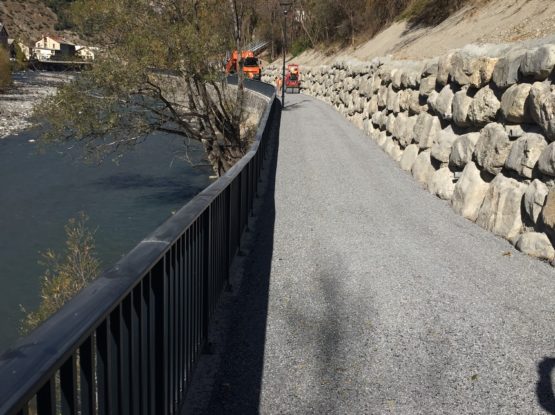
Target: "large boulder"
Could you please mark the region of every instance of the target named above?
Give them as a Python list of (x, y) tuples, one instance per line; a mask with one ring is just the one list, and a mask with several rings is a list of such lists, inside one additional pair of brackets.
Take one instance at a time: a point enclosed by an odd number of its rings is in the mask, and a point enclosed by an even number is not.
[(450, 200), (452, 197), (454, 192), (455, 184), (453, 183), (454, 175), (447, 167), (443, 167), (433, 173), (430, 179), (428, 190), (432, 193), (436, 195), (440, 198), (446, 200)]
[(449, 159), (449, 165), (455, 168), (459, 169), (463, 169), (468, 163), (472, 161), (472, 157), (477, 142), (478, 142), (481, 133), (469, 133), (458, 137), (453, 144), (451, 152)]
[(431, 108), (444, 120), (451, 120), (452, 116), (452, 105), (454, 97), (454, 93), (450, 86), (451, 85), (446, 85), (441, 91), (434, 102), (431, 104)]
[(495, 120), (500, 107), (500, 103), (492, 89), (488, 85), (477, 92), (470, 107), (468, 114), (468, 119), (473, 125), (480, 126), (486, 125), (488, 123)]
[(504, 88), (517, 83), (519, 79), (519, 71), (521, 63), (524, 57), (525, 51), (521, 49), (517, 49), (509, 52), (509, 53), (497, 61), (492, 78), (494, 83), (500, 88)]
[(434, 90), (429, 95), (426, 101), (429, 108), (433, 109), (435, 112), (437, 97), (438, 99), (439, 94), (438, 92)]
[(413, 137), (413, 133), (415, 125), (417, 120), (417, 116), (409, 116), (406, 120), (404, 127), (400, 132), (398, 139), (402, 147), (406, 147), (412, 143)]
[(451, 204), (455, 212), (472, 221), (475, 221), (486, 194), (489, 188), (489, 184), (481, 178), (480, 171), (471, 160), (465, 167), (460, 178), (455, 185), (451, 200)]
[(555, 142), (552, 142), (543, 150), (538, 160), (538, 170), (542, 173), (551, 177), (555, 177)]
[(424, 97), (428, 97), (432, 92), (433, 91), (435, 91), (436, 85), (436, 76), (432, 75), (421, 79), (420, 83), (419, 94)]
[(485, 229), (505, 238), (514, 243), (523, 228), (521, 206), (524, 193), (526, 189), (526, 185), (515, 180), (504, 176), (505, 175), (499, 173), (491, 183), (485, 198), (479, 211), (476, 223)]
[(421, 184), (426, 188), (435, 170), (431, 162), (431, 154), (430, 150), (425, 150), (418, 155), (412, 167), (411, 171), (414, 178)]
[(407, 96), (409, 108), (409, 111), (413, 114), (420, 114), (421, 112), (425, 112), (429, 110), (427, 104), (422, 105), (420, 101), (420, 99), (419, 92), (415, 90), (405, 90), (409, 93)]
[(536, 80), (546, 80), (552, 72), (555, 65), (555, 45), (550, 44), (548, 45), (544, 45), (535, 49), (527, 51), (521, 64), (520, 71), (525, 77), (531, 77)]
[(411, 171), (414, 164), (418, 155), (419, 149), (416, 144), (411, 144), (405, 148), (403, 154), (399, 163), (401, 168), (406, 171)]
[(417, 116), (417, 119), (413, 131), (413, 140), (418, 144), (421, 149), (426, 149), (431, 148), (432, 145), (437, 139), (441, 130), (441, 124), (438, 117), (433, 116), (427, 113), (422, 113)]
[(547, 143), (542, 135), (533, 133), (527, 133), (516, 140), (512, 145), (509, 155), (505, 164), (505, 167), (516, 172), (521, 176), (527, 178), (532, 178), (534, 169), (543, 150), (547, 147)]
[(396, 118), (397, 117), (393, 114), (389, 114), (387, 117), (386, 130), (389, 134), (393, 135), (395, 126)]
[(545, 200), (543, 208), (540, 215), (541, 221), (545, 227), (546, 231), (552, 236), (555, 236), (555, 186), (549, 192)]
[(525, 193), (524, 198), (524, 208), (527, 216), (532, 223), (536, 224), (544, 204), (549, 191), (547, 187), (544, 183), (537, 179), (535, 179), (528, 187)]
[(490, 82), (495, 66), (497, 59), (486, 57), (478, 57), (472, 56), (464, 51), (458, 51), (451, 57), (451, 68), (450, 72), (452, 80), (462, 86), (468, 85), (477, 88), (481, 88)]
[(378, 108), (381, 110), (387, 107), (387, 101), (388, 89), (386, 86), (382, 85), (379, 89), (377, 94), (378, 98)]
[(451, 62), (453, 54), (452, 53), (439, 57), (438, 64), (438, 69), (436, 81), (438, 85), (443, 86), (449, 82), (451, 69), (452, 65)]
[(420, 73), (416, 71), (411, 69), (407, 69), (402, 72), (401, 77), (401, 84), (402, 88), (418, 89), (420, 82)]
[(431, 154), (433, 158), (443, 163), (448, 163), (449, 159), (452, 149), (454, 143), (458, 137), (453, 131), (452, 127), (448, 125), (448, 127), (440, 131), (437, 141), (432, 144), (431, 150)]
[(399, 106), (398, 94), (397, 93), (393, 88), (391, 85), (388, 87), (387, 98), (387, 110), (390, 112), (398, 113), (400, 111)]
[(387, 142), (387, 144), (384, 148), (384, 150), (391, 158), (397, 162), (399, 162), (402, 156), (403, 152), (400, 147), (398, 143), (393, 140), (389, 139)]
[(507, 159), (510, 152), (512, 143), (509, 139), (508, 135), (502, 125), (497, 123), (490, 123), (480, 131), (480, 138), (476, 144), (474, 154), (476, 161), (480, 167), (494, 175), (500, 173)]
[(452, 117), (454, 124), (460, 127), (465, 127), (471, 125), (468, 119), (468, 115), (473, 99), (467, 95), (467, 89), (463, 89), (455, 93), (452, 105)]
[(523, 83), (521, 84), (516, 84), (507, 89), (503, 95), (501, 101), (501, 110), (504, 117), (508, 122), (517, 123), (528, 123), (531, 121), (531, 117), (527, 107), (527, 103), (532, 85), (530, 84)]
[(547, 84), (539, 82), (535, 82), (530, 91), (529, 105), (531, 116), (535, 122), (539, 125), (549, 141), (555, 140), (555, 92), (554, 88)]
[(542, 259), (545, 259), (550, 261), (555, 258), (555, 251), (549, 239), (545, 233), (532, 232), (528, 232), (521, 235), (516, 244), (516, 248), (520, 251), (528, 255)]

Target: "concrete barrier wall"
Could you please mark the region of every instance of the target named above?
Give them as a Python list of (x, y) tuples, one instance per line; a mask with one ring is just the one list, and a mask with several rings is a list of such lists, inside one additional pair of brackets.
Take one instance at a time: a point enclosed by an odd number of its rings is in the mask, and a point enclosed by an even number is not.
[[(329, 103), (368, 135), (392, 158), (430, 192), (450, 202), (455, 211), (486, 229), (508, 240), (523, 252), (552, 262), (555, 257), (555, 107), (555, 45), (545, 45), (528, 49), (516, 46), (467, 47), (436, 59), (424, 61), (395, 61), (383, 57), (369, 62), (346, 61), (324, 66), (302, 68), (302, 91)], [(279, 73), (279, 68), (268, 68), (264, 80), (271, 83)]]

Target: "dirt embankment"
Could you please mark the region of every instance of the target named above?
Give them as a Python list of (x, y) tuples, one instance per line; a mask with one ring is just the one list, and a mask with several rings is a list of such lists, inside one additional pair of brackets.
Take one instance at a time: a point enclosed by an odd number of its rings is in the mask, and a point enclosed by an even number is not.
[(339, 59), (352, 58), (364, 61), (380, 56), (392, 55), (397, 59), (422, 59), (441, 55), (452, 49), (460, 48), (468, 44), (505, 43), (524, 41), (531, 41), (548, 37), (545, 41), (555, 42), (555, 0), (492, 0), (480, 7), (465, 7), (440, 24), (434, 27), (418, 28), (410, 27), (406, 21), (394, 23), (370, 40), (354, 48), (348, 48), (332, 53), (326, 53), (310, 50), (293, 59), (297, 63), (307, 65), (329, 64)]

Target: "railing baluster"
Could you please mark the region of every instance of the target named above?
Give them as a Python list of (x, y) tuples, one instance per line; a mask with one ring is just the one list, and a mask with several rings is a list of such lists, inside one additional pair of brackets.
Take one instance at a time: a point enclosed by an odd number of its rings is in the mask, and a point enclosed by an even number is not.
[(131, 393), (133, 378), (131, 375), (132, 359), (133, 355), (132, 350), (132, 291), (123, 301), (121, 306), (120, 329), (119, 369), (120, 411), (121, 415), (127, 415), (132, 413)]
[(80, 394), (81, 406), (80, 410), (82, 415), (87, 415), (95, 413), (96, 409), (96, 395), (94, 386), (95, 384), (94, 371), (93, 338), (91, 334), (91, 337), (87, 338), (79, 348), (79, 360), (80, 382)]
[(140, 283), (132, 290), (132, 296), (130, 334), (130, 359), (131, 363), (130, 368), (130, 380), (131, 384), (130, 397), (131, 408), (130, 409), (132, 414), (141, 414), (141, 383), (143, 375), (142, 369), (141, 354), (142, 340), (141, 331), (142, 315), (141, 311), (142, 307), (142, 286)]
[(55, 384), (55, 380), (56, 379), (52, 378), (44, 384), (37, 394), (37, 415), (52, 415), (56, 414)]
[(97, 348), (97, 370), (98, 392), (98, 402), (99, 414), (104, 415), (111, 414), (112, 402), (112, 389), (111, 384), (113, 383), (111, 363), (111, 344), (109, 340), (110, 320), (108, 317), (99, 327), (96, 332)]
[(77, 379), (76, 360), (75, 355), (72, 355), (62, 366), (60, 370), (61, 400), (61, 411), (63, 415), (72, 415), (77, 413)]

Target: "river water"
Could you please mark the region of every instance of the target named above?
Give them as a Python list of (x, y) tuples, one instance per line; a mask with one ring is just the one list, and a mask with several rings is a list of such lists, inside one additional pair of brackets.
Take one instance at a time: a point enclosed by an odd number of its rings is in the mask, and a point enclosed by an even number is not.
[[(17, 338), (20, 322), (23, 316), (20, 305), (28, 309), (36, 307), (39, 301), (40, 278), (44, 270), (38, 263), (41, 252), (51, 249), (62, 252), (65, 241), (64, 226), (70, 218), (77, 216), (79, 212), (85, 212), (89, 217), (88, 227), (95, 232), (96, 251), (104, 269), (112, 264), (209, 184), (210, 169), (206, 167), (194, 167), (174, 156), (183, 148), (182, 139), (163, 134), (154, 135), (128, 153), (117, 163), (107, 161), (100, 165), (89, 165), (78, 160), (79, 149), (68, 149), (69, 145), (47, 146), (44, 152), (38, 152), (37, 145), (29, 141), (37, 138), (35, 132), (26, 132), (0, 140), (0, 352), (10, 346)], [(200, 146), (193, 146), (193, 157), (198, 159), (203, 155)]]

